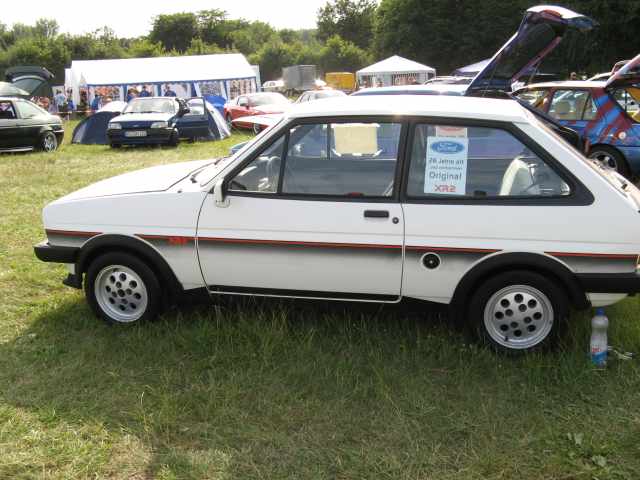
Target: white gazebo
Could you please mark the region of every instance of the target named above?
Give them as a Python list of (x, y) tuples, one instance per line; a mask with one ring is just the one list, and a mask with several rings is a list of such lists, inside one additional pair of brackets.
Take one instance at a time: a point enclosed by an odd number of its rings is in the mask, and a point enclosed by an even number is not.
[(168, 86), (180, 97), (215, 95), (228, 100), (238, 95), (257, 91), (259, 87), (256, 72), (242, 54), (214, 54), (210, 55), (184, 56), (73, 61), (70, 68), (65, 71), (65, 88), (72, 90), (76, 105), (79, 99), (79, 92), (84, 89), (90, 102), (96, 94), (108, 95), (114, 100), (127, 100), (127, 90), (133, 87), (139, 90), (143, 87), (153, 95), (163, 95), (164, 87)]
[(379, 86), (404, 85), (414, 83), (423, 83), (429, 79), (436, 76), (436, 70), (429, 66), (395, 55), (383, 60), (362, 69), (356, 72), (358, 84), (363, 86), (365, 85), (371, 87)]

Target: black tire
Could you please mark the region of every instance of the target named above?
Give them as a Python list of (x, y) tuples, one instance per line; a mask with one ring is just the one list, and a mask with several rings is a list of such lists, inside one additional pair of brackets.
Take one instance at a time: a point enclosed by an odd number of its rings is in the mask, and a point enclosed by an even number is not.
[(519, 355), (553, 346), (557, 340), (559, 333), (567, 318), (569, 311), (566, 292), (553, 280), (538, 273), (524, 270), (519, 270), (498, 274), (485, 280), (472, 295), (467, 314), (467, 318), (481, 342), (498, 352), (513, 355)]
[(179, 143), (179, 136), (177, 131), (174, 131), (170, 137), (169, 141), (168, 141), (167, 145), (171, 147), (177, 147)]
[(110, 147), (114, 149), (118, 149), (122, 147), (122, 145), (117, 143), (114, 143), (110, 144)]
[[(122, 252), (111, 252), (99, 256), (91, 262), (85, 276), (84, 287), (85, 295), (90, 306), (96, 315), (109, 324), (124, 325), (137, 324), (155, 319), (161, 310), (162, 300), (162, 290), (157, 276), (147, 264), (131, 254)], [(99, 300), (96, 294), (96, 290), (102, 291), (102, 286), (106, 283), (105, 292)], [(126, 283), (124, 287), (119, 281)], [(123, 309), (121, 313), (118, 309)]]
[(618, 173), (626, 178), (630, 179), (630, 171), (625, 158), (617, 149), (603, 145), (596, 145), (590, 149), (588, 156), (589, 158), (597, 160), (605, 165), (603, 166), (610, 168), (614, 168)]
[(45, 152), (51, 152), (55, 151), (58, 147), (58, 143), (57, 138), (52, 131), (47, 131), (42, 134), (39, 140), (38, 149)]

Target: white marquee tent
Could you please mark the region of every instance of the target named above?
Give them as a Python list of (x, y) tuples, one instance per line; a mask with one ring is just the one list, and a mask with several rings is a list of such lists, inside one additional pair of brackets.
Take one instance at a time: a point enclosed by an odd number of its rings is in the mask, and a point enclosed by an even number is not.
[(357, 78), (359, 85), (378, 86), (379, 80), (385, 86), (410, 83), (414, 80), (419, 83), (423, 83), (427, 80), (436, 76), (436, 70), (429, 66), (395, 55), (386, 59), (364, 68), (356, 72)]
[(98, 92), (115, 100), (126, 100), (127, 90), (133, 87), (139, 90), (144, 86), (154, 95), (162, 95), (166, 84), (178, 95), (186, 97), (206, 95), (216, 95), (229, 99), (241, 94), (255, 91), (259, 88), (255, 71), (242, 54), (216, 54), (210, 55), (96, 60), (73, 61), (70, 68), (65, 70), (65, 89), (72, 89), (74, 102), (78, 103), (81, 90), (85, 89), (90, 103)]

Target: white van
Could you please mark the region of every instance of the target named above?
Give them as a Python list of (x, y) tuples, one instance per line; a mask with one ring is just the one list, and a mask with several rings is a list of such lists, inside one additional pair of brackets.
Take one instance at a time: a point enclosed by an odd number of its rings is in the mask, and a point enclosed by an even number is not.
[(232, 157), (154, 167), (104, 180), (46, 205), (42, 216), (48, 240), (34, 247), (39, 259), (68, 264), (70, 273), (65, 284), (83, 289), (96, 314), (111, 323), (128, 324), (156, 317), (164, 300), (187, 290), (205, 288), (213, 295), (258, 295), (397, 303), (404, 297), (450, 305), (453, 316), (471, 323), (488, 343), (504, 351), (526, 351), (552, 342), (559, 323), (567, 320), (570, 308), (610, 305), (640, 290), (637, 266), (640, 249), (640, 192), (621, 176), (598, 168), (513, 100), (434, 96), (378, 96), (331, 99), (295, 107), (275, 126), (265, 131)]

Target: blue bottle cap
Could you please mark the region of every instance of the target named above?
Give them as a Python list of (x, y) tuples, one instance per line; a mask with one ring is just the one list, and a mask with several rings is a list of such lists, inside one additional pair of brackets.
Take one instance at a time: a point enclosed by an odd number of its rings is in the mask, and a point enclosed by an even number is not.
[(600, 307), (598, 308), (596, 308), (596, 315), (600, 315), (604, 316), (605, 314), (604, 308)]

